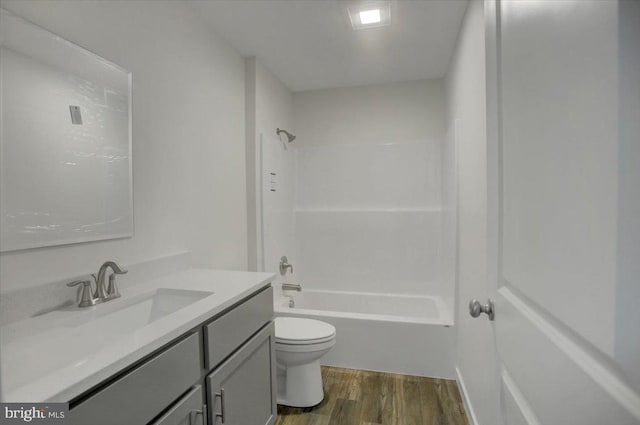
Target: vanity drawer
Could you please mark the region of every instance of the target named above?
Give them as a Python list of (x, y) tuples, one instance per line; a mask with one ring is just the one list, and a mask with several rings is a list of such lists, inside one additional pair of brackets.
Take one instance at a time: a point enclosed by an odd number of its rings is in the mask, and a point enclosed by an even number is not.
[(205, 356), (207, 369), (211, 370), (223, 360), (273, 318), (273, 288), (269, 287), (215, 320), (204, 327), (206, 352)]
[(71, 425), (81, 425), (146, 424), (163, 411), (183, 394), (200, 379), (201, 366), (200, 355), (200, 333), (194, 333), (124, 375), (92, 395), (87, 399), (71, 409), (70, 413)]
[(201, 385), (197, 385), (178, 401), (173, 405), (158, 419), (154, 421), (151, 425), (204, 425), (207, 414), (203, 400), (203, 391)]

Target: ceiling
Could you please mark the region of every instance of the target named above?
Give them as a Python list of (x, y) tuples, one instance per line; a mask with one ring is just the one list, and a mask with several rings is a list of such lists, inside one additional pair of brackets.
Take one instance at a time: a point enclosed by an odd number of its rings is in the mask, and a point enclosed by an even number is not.
[(224, 38), (244, 56), (255, 56), (293, 91), (374, 84), (443, 77), (452, 54), (468, 0), (391, 0), (391, 26), (354, 31), (351, 27), (346, 7), (362, 2), (342, 0), (191, 0), (191, 4), (211, 26), (215, 32)]

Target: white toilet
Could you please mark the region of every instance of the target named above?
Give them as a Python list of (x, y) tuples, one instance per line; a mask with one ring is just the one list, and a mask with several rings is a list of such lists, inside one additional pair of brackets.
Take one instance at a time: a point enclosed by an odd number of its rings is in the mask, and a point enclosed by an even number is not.
[(295, 407), (310, 407), (319, 404), (324, 397), (319, 359), (335, 345), (336, 339), (336, 330), (334, 326), (324, 322), (310, 319), (289, 317), (276, 317), (275, 322), (275, 343), (277, 370), (278, 404)]

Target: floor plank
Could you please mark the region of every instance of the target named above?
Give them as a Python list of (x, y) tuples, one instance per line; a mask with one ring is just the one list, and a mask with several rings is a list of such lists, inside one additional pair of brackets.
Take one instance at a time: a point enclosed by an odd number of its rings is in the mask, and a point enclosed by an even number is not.
[(362, 387), (362, 401), (363, 406), (361, 418), (361, 421), (365, 423), (383, 423), (383, 413), (392, 410), (392, 396), (394, 392), (393, 384), (393, 380), (389, 375), (372, 372), (363, 372)]
[(325, 399), (317, 406), (307, 409), (278, 406), (278, 419), (275, 425), (469, 425), (456, 382), (450, 380), (323, 366), (322, 371)]
[(442, 419), (444, 416), (444, 412), (441, 403), (439, 402), (438, 395), (436, 388), (437, 383), (436, 380), (430, 379), (425, 379), (418, 382), (420, 394), (422, 415), (425, 425), (448, 425)]
[(337, 399), (333, 410), (331, 414), (330, 421), (332, 425), (346, 425), (359, 424), (360, 420), (360, 415), (362, 407), (360, 402), (355, 400)]

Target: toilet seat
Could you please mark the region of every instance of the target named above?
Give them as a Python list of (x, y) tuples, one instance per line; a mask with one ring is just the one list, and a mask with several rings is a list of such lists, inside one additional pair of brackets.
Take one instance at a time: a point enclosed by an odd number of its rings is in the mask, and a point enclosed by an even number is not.
[(320, 321), (311, 319), (292, 317), (277, 317), (275, 320), (275, 342), (279, 345), (310, 345), (321, 344), (335, 340), (336, 332), (335, 327), (327, 323)]
[(335, 338), (328, 340), (324, 342), (317, 343), (303, 344), (290, 344), (275, 342), (274, 346), (275, 348), (276, 352), (297, 353), (310, 353), (321, 352), (328, 349), (332, 348), (336, 343)]

